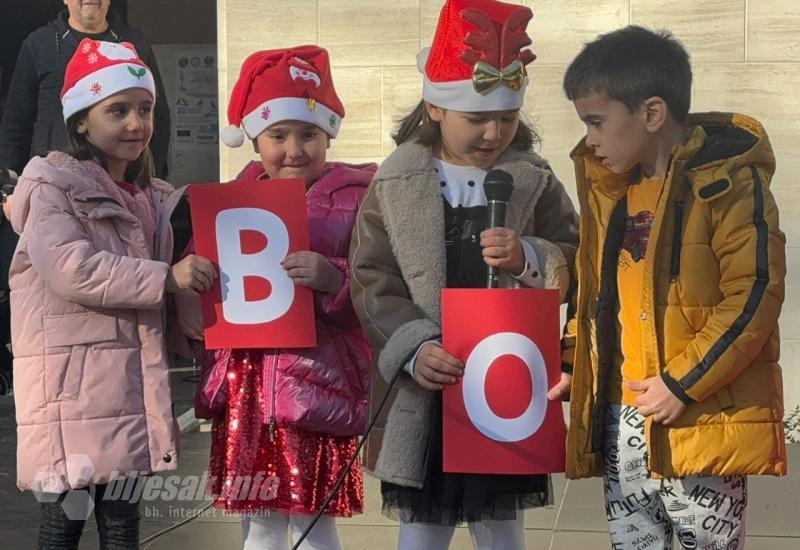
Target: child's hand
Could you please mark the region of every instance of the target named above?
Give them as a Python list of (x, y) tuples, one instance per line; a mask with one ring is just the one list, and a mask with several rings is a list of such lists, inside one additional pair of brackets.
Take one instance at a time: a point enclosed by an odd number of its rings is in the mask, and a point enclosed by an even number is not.
[(167, 292), (174, 293), (183, 290), (191, 289), (200, 292), (204, 292), (210, 289), (217, 275), (212, 264), (208, 259), (193, 254), (187, 256), (183, 259), (171, 267), (167, 278), (166, 287)]
[(445, 384), (454, 384), (463, 374), (464, 365), (461, 361), (447, 352), (437, 344), (429, 343), (422, 346), (417, 356), (413, 370), (413, 378), (422, 387), (429, 390), (442, 390)]
[(282, 267), (286, 270), (289, 276), (295, 283), (323, 292), (334, 294), (339, 291), (344, 281), (344, 274), (324, 257), (318, 253), (310, 251), (301, 251), (287, 255), (281, 263)]
[(628, 388), (633, 391), (643, 392), (634, 400), (640, 414), (645, 417), (653, 416), (653, 421), (665, 425), (669, 425), (677, 419), (687, 406), (670, 391), (660, 376), (656, 376), (640, 381), (634, 381), (628, 382)]
[(525, 267), (525, 260), (524, 253), (521, 241), (516, 232), (506, 228), (499, 227), (482, 231), (480, 244), (483, 248), (483, 257), (486, 264), (492, 266), (500, 268), (513, 274), (518, 274), (522, 272)]
[(572, 380), (572, 376), (565, 373), (561, 373), (561, 377), (559, 382), (549, 390), (547, 396), (549, 400), (554, 401), (561, 400), (565, 397), (568, 397), (571, 389)]

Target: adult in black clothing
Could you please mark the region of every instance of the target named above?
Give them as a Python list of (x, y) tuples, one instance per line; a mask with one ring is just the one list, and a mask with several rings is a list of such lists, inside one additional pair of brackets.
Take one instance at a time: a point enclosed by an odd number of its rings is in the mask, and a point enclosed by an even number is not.
[[(12, 357), (7, 347), (10, 342), (9, 272), (10, 264), (17, 238), (9, 221), (10, 209), (8, 204), (4, 201), (0, 213), (0, 395), (6, 394), (11, 388), (13, 379), (12, 370)], [(11, 191), (16, 181), (16, 175), (5, 170), (0, 170), (0, 189), (5, 200), (5, 193)]]
[[(62, 0), (66, 7), (57, 17), (28, 35), (21, 46), (11, 81), (0, 127), (0, 180), (5, 179), (9, 169), (20, 174), (31, 157), (66, 147), (67, 138), (60, 97), (66, 66), (83, 37), (114, 42), (130, 42), (135, 46), (140, 57), (151, 69), (155, 79), (157, 98), (154, 115), (154, 133), (150, 144), (158, 177), (166, 178), (170, 135), (170, 114), (157, 64), (151, 46), (140, 31), (125, 24), (109, 11), (110, 0)], [(10, 380), (10, 360), (5, 345), (8, 341), (8, 272), (10, 259), (16, 246), (17, 238), (4, 216), (0, 213), (0, 395), (4, 389), (4, 382)]]
[(154, 134), (150, 145), (155, 160), (157, 176), (166, 177), (170, 129), (170, 115), (161, 79), (152, 49), (142, 32), (123, 23), (109, 10), (110, 0), (63, 0), (67, 8), (47, 24), (31, 33), (22, 44), (12, 78), (0, 128), (0, 169), (9, 169), (20, 173), (31, 157), (66, 146), (66, 127), (62, 115), (60, 96), (66, 65), (84, 37), (113, 42), (131, 42), (136, 48), (141, 58), (152, 70), (155, 80), (158, 100), (155, 105)]

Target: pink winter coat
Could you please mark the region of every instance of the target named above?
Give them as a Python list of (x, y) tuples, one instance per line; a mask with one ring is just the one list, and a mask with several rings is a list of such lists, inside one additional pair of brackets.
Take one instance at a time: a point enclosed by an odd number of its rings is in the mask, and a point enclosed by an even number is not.
[[(351, 304), (348, 253), (351, 233), (360, 202), (377, 168), (375, 164), (351, 165), (340, 163), (327, 163), (324, 172), (307, 193), (307, 210), (309, 221), (310, 249), (324, 256), (345, 275), (342, 286), (336, 295), (314, 291), (317, 339), (317, 348), (268, 350), (264, 357), (263, 378), (265, 400), (264, 423), (275, 422), (279, 425), (289, 424), (305, 430), (340, 436), (360, 435), (364, 431), (368, 414), (369, 375), (371, 353)], [(237, 350), (218, 350), (211, 356), (213, 361), (195, 401), (198, 416), (210, 416), (224, 404), (226, 366)], [(250, 162), (239, 175), (238, 179), (262, 179), (266, 176), (260, 162)]]
[(18, 429), (17, 480), (18, 488), (57, 493), (91, 484), (107, 482), (112, 474), (143, 474), (176, 468), (178, 434), (172, 408), (165, 343), (165, 286), (173, 247), (169, 216), (181, 195), (164, 182), (154, 180), (150, 191), (156, 209), (155, 236), (152, 257), (141, 222), (103, 189), (114, 185), (107, 173), (93, 161), (78, 161), (64, 153), (51, 153), (46, 159), (35, 157), (25, 168), (14, 194), (12, 224), (20, 237), (10, 270), (12, 343), (14, 355), (14, 389)]

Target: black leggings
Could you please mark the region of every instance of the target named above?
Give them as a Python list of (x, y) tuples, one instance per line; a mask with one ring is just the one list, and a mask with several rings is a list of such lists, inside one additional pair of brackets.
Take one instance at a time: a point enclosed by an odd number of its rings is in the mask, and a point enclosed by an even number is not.
[(107, 485), (103, 484), (58, 494), (40, 494), (41, 506), (39, 540), (39, 550), (77, 550), (89, 510), (89, 497), (94, 501), (94, 511), (98, 529), (101, 550), (137, 550), (139, 546), (139, 522), (140, 518), (138, 499), (133, 502), (121, 499), (104, 499)]

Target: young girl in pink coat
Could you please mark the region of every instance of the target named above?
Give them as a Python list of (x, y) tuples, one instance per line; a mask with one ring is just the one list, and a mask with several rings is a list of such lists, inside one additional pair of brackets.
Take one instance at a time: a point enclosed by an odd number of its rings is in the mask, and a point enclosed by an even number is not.
[[(327, 148), (338, 133), (344, 110), (333, 88), (327, 52), (317, 46), (301, 46), (288, 49), (256, 52), (246, 60), (232, 94), (228, 116), (253, 142), (261, 160), (248, 164), (239, 177), (246, 180), (261, 179), (266, 189), (275, 189), (283, 178), (300, 178), (306, 181), (306, 208), (309, 220), (310, 250), (287, 255), (282, 265), (294, 282), (314, 290), (317, 347), (304, 349), (218, 350), (215, 355), (215, 379), (227, 383), (227, 404), (213, 422), (210, 476), (218, 505), (243, 513), (244, 549), (285, 549), (310, 523), (356, 450), (357, 437), (366, 427), (370, 353), (350, 301), (348, 252), (352, 228), (360, 202), (377, 166), (326, 162)], [(336, 495), (301, 548), (341, 549), (334, 519), (363, 512), (362, 476), (357, 461)], [(245, 140), (239, 128), (223, 130), (223, 141), (235, 147)]]
[(155, 179), (148, 144), (153, 132), (154, 81), (150, 70), (139, 58), (133, 46), (83, 39), (67, 67), (61, 102), (70, 140), (67, 150), (32, 159), (24, 170), (13, 198), (12, 224), (20, 236), (10, 271), (12, 337), (14, 354), (16, 416), (18, 424), (17, 487), (42, 493), (39, 548), (77, 548), (87, 513), (87, 496), (93, 495), (101, 548), (138, 549), (139, 505), (124, 498), (103, 499), (107, 484), (116, 476), (136, 476), (177, 468), (177, 435), (169, 384), (165, 333), (166, 303), (170, 293), (206, 291), (216, 277), (212, 265), (205, 259), (192, 255), (171, 266), (173, 249), (170, 216), (180, 197), (167, 183)]

